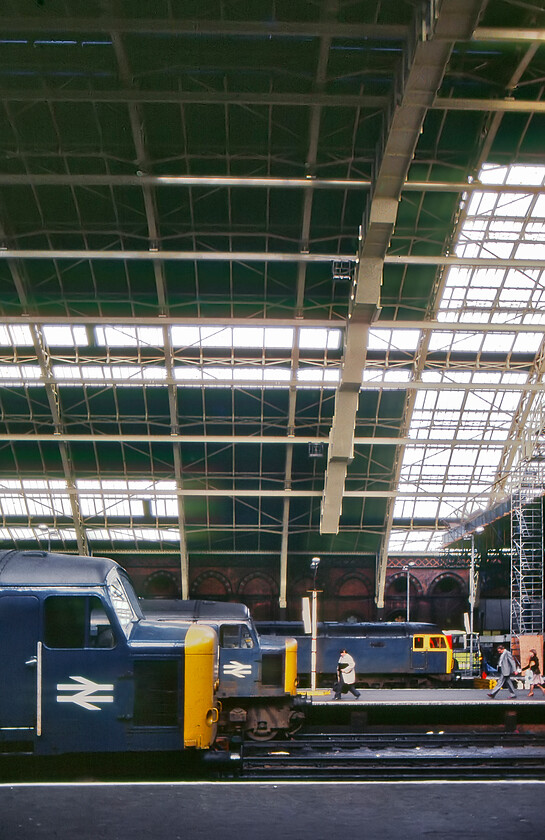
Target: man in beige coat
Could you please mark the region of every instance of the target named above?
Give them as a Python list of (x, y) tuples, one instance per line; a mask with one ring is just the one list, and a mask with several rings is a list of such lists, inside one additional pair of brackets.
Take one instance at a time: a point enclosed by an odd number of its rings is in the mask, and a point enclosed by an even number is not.
[(343, 689), (352, 693), (356, 699), (360, 697), (360, 692), (355, 687), (356, 675), (355, 666), (355, 662), (352, 656), (345, 649), (341, 649), (337, 667), (337, 682), (335, 688), (334, 700), (341, 700)]

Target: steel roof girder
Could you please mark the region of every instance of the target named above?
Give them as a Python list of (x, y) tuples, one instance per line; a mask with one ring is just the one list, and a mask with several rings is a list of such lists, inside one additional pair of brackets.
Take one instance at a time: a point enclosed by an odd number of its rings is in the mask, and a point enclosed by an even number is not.
[(105, 15), (85, 16), (36, 16), (15, 16), (3, 15), (2, 28), (4, 32), (43, 33), (45, 27), (47, 32), (82, 33), (86, 35), (97, 32), (108, 33), (114, 32), (141, 35), (147, 38), (151, 35), (187, 35), (193, 38), (199, 36), (263, 36), (289, 38), (327, 37), (353, 40), (366, 39), (389, 40), (403, 40), (409, 35), (409, 27), (403, 24), (386, 24), (327, 21), (319, 21), (253, 20), (210, 20), (191, 18), (130, 16), (126, 17)]
[(320, 534), (337, 534), (339, 530), (339, 526), (342, 504), (344, 487), (346, 476), (347, 466), (345, 461), (333, 461), (328, 466), (326, 477), (326, 482), (328, 486), (328, 492), (324, 492), (321, 505), (320, 526)]
[(355, 420), (359, 399), (359, 391), (340, 388), (336, 396), (336, 408), (334, 421), (330, 433), (328, 455), (328, 466), (333, 461), (344, 461), (348, 463), (354, 456), (354, 440)]
[[(408, 48), (401, 89), (389, 125), (385, 126), (383, 147), (376, 153), (380, 155), (371, 202), (363, 227), (363, 240), (359, 255), (360, 265), (369, 258), (375, 258), (374, 270), (375, 286), (380, 259), (384, 260), (393, 232), (397, 215), (397, 207), (427, 110), (441, 83), (455, 41), (461, 38), (470, 38), (485, 4), (484, 0), (443, 0), (440, 6), (430, 5), (423, 11), (430, 16), (422, 18), (420, 31), (415, 26), (415, 43)], [(325, 478), (320, 533), (338, 533), (348, 460), (346, 451), (352, 451), (357, 405), (344, 406), (339, 398), (343, 383), (341, 378), (331, 430), (328, 465)], [(339, 464), (331, 460), (331, 451), (336, 449), (336, 436), (340, 436), (339, 449), (344, 452), (346, 460)], [(345, 347), (351, 348), (350, 335), (353, 322), (349, 319)], [(371, 314), (367, 309), (369, 302), (365, 298), (364, 309), (365, 315)], [(349, 365), (352, 379), (356, 376), (351, 361)], [(360, 375), (362, 379), (365, 357), (363, 353)], [(353, 436), (349, 443), (346, 439), (347, 435)]]

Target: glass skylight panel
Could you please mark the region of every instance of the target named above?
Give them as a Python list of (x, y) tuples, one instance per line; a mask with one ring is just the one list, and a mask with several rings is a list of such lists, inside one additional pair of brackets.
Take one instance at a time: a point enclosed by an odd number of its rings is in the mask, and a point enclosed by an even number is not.
[(39, 365), (25, 365), (11, 364), (9, 365), (0, 365), (0, 380), (4, 385), (33, 384), (39, 385), (44, 383), (40, 383), (41, 371)]
[(519, 333), (516, 337), (513, 349), (516, 352), (535, 354), (542, 344), (544, 337), (543, 333)]
[(233, 348), (233, 332), (231, 327), (200, 327), (200, 347), (227, 348)]
[(176, 489), (176, 482), (167, 480), (156, 481), (144, 479), (140, 480), (134, 479), (78, 479), (75, 484), (79, 490), (86, 491), (101, 490), (106, 492), (117, 491), (129, 491), (141, 494), (150, 493), (156, 490), (167, 491)]
[(400, 368), (394, 368), (386, 370), (382, 368), (374, 368), (366, 366), (363, 372), (362, 382), (367, 383), (396, 382), (402, 384), (409, 382), (412, 378), (412, 374), (411, 370)]
[(267, 367), (260, 365), (256, 365), (252, 367), (227, 365), (223, 366), (199, 366), (177, 366), (174, 370), (174, 376), (178, 384), (184, 384), (193, 385), (199, 383), (206, 385), (223, 385), (239, 383), (248, 387), (261, 387), (265, 384), (269, 387), (285, 387), (291, 380), (291, 372), (289, 368)]
[(443, 535), (443, 531), (423, 530), (411, 530), (393, 529), (390, 535), (388, 550), (391, 553), (406, 553), (425, 552), (436, 553), (442, 551), (443, 547), (442, 539)]
[[(509, 167), (484, 167), (479, 177), (484, 183), (498, 184), (498, 193), (474, 191), (468, 201), (467, 214), (456, 250), (457, 254), (464, 256), (488, 257), (493, 256), (525, 258), (541, 258), (545, 239), (545, 203), (542, 196), (538, 197), (523, 191), (523, 183), (544, 183), (545, 167), (532, 167), (514, 165)], [(463, 269), (453, 267), (447, 273), (444, 299), (440, 305), (440, 311), (456, 309), (455, 301), (460, 310), (449, 320), (466, 320), (479, 305), (486, 320), (497, 318), (497, 309), (514, 310), (520, 313), (535, 303), (536, 290), (539, 305), (543, 306), (541, 270), (527, 269)], [(502, 183), (521, 184), (521, 193), (501, 192)], [(497, 296), (493, 301), (490, 292), (497, 289)], [(490, 306), (486, 306), (487, 294), (490, 298)]]
[(387, 350), (413, 351), (417, 349), (421, 334), (419, 330), (411, 329), (395, 329), (369, 328), (368, 347), (369, 350)]
[(26, 494), (16, 496), (4, 495), (0, 495), (0, 509), (4, 515), (11, 516), (49, 516), (55, 514), (65, 516), (71, 516), (71, 508), (68, 493), (65, 497), (57, 496), (34, 496)]
[(305, 328), (301, 328), (299, 336), (299, 347), (302, 349), (316, 349), (321, 350), (330, 349), (334, 350), (340, 348), (341, 338), (341, 330), (335, 329)]
[(57, 325), (44, 325), (43, 330), (44, 338), (49, 346), (63, 346), (67, 347), (76, 346), (87, 346), (88, 342), (87, 333), (85, 327), (81, 326)]
[(159, 498), (151, 502), (150, 505), (151, 514), (159, 518), (174, 518), (178, 516), (178, 505), (176, 497), (165, 497)]
[(396, 500), (394, 507), (394, 517), (401, 519), (411, 519), (416, 516), (421, 519), (434, 519), (438, 516), (439, 501), (439, 497), (434, 497), (418, 500), (417, 497), (401, 497)]
[(0, 539), (12, 541), (21, 540), (35, 540), (37, 537), (35, 530), (29, 527), (10, 527), (0, 528)]
[(143, 516), (144, 512), (143, 508), (142, 501), (132, 498), (117, 498), (109, 496), (88, 496), (84, 495), (80, 497), (80, 503), (81, 511), (84, 516), (105, 516), (106, 518), (110, 516)]
[(164, 343), (163, 338), (163, 331), (161, 327), (150, 327), (146, 326), (136, 327), (132, 327), (120, 325), (100, 326), (95, 327), (95, 340), (98, 346), (115, 347), (135, 347), (139, 346), (146, 347), (162, 347)]
[(264, 369), (264, 382), (270, 385), (284, 386), (291, 381), (292, 376), (290, 370), (286, 368), (270, 368), (268, 367)]
[(340, 372), (338, 368), (329, 369), (321, 367), (317, 368), (309, 368), (299, 369), (297, 372), (297, 379), (299, 383), (318, 384), (322, 384), (326, 386), (334, 386), (338, 384), (340, 377)]
[(197, 326), (178, 326), (176, 325), (171, 327), (171, 340), (173, 347), (180, 348), (200, 347), (200, 328)]
[(484, 335), (482, 350), (485, 353), (504, 353), (506, 354), (513, 350), (516, 337), (514, 333), (488, 333)]
[(293, 328), (238, 327), (233, 327), (233, 349), (242, 349), (246, 348), (251, 349), (290, 349), (293, 347), (294, 335)]
[(67, 487), (65, 480), (49, 479), (0, 479), (0, 489), (17, 490), (33, 490), (38, 491), (65, 490)]
[(29, 325), (0, 325), (0, 346), (31, 346), (33, 343), (32, 334)]
[(122, 365), (52, 365), (52, 375), (59, 380), (86, 383), (99, 382), (113, 382), (128, 383), (133, 379), (137, 384), (145, 381), (149, 383), (160, 383), (166, 379), (166, 369), (155, 366), (144, 366), (132, 364)]
[(264, 369), (262, 368), (244, 368), (233, 368), (231, 372), (233, 380), (237, 380), (243, 382), (262, 381)]
[[(276, 327), (266, 327), (264, 330), (264, 347), (267, 349), (289, 349), (293, 347), (294, 337), (294, 332), (292, 328)], [(338, 331), (332, 330), (328, 331), (332, 334)]]
[[(467, 370), (424, 370), (421, 375), (423, 388), (416, 394), (408, 436), (422, 443), (422, 447), (405, 447), (398, 491), (412, 495), (397, 498), (395, 516), (413, 520), (438, 517), (442, 519), (462, 519), (483, 508), (497, 478), (497, 473), (529, 375), (527, 370), (490, 370), (490, 354), (536, 356), (543, 347), (545, 316), (545, 272), (538, 268), (486, 268), (453, 266), (445, 272), (443, 296), (438, 305), (437, 319), (446, 323), (535, 324), (534, 332), (505, 331), (499, 332), (437, 331), (430, 336), (429, 352), (450, 354), (467, 353), (484, 361), (477, 371), (473, 360)], [(487, 165), (479, 176), (484, 183), (498, 184), (498, 192), (474, 192), (466, 197), (466, 215), (455, 253), (461, 256), (489, 259), (494, 256), (509, 258), (542, 259), (545, 242), (545, 198), (524, 190), (524, 184), (545, 184), (545, 167), (506, 166), (498, 167)], [(413, 539), (394, 531), (389, 550), (413, 551)], [(475, 441), (476, 446), (425, 446), (426, 438)], [(520, 184), (520, 191), (510, 193), (500, 190), (503, 183)], [(453, 390), (444, 386), (461, 382), (467, 387)], [(427, 533), (419, 544), (423, 548), (428, 539)]]
[(98, 528), (96, 529), (88, 529), (87, 534), (90, 541), (110, 542), (134, 542), (138, 541), (153, 542), (169, 541), (170, 542), (179, 542), (180, 537), (179, 532), (175, 529), (129, 528)]
[[(293, 348), (296, 331), (292, 327), (224, 326), (183, 326), (175, 325), (170, 328), (173, 347), (228, 349), (251, 349), (255, 350), (266, 349), (289, 350)], [(301, 349), (339, 349), (343, 332), (339, 329), (310, 328), (299, 329), (299, 345)]]

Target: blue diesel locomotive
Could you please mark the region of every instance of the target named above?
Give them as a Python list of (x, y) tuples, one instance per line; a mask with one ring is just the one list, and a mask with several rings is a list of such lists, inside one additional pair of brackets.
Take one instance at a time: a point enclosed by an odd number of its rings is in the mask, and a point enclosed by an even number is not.
[(219, 638), (219, 684), (217, 694), (220, 704), (219, 732), (230, 734), (239, 732), (250, 739), (267, 740), (279, 735), (292, 733), (302, 724), (302, 713), (293, 709), (293, 699), (297, 692), (297, 642), (289, 637), (268, 637), (258, 633), (249, 609), (244, 604), (196, 600), (173, 600), (151, 599), (140, 602), (145, 615), (156, 621), (177, 622), (185, 626), (206, 625), (213, 627)]
[(145, 751), (178, 751), (185, 748), (209, 749), (215, 739), (219, 712), (214, 690), (217, 683), (217, 637), (211, 626), (149, 621), (144, 618), (132, 585), (124, 570), (111, 559), (71, 556), (39, 551), (0, 550), (0, 659), (4, 676), (0, 688), (0, 753), (46, 755), (73, 753)]
[[(317, 686), (330, 687), (334, 681), (340, 649), (345, 647), (356, 661), (357, 683), (358, 687), (389, 688), (429, 686), (450, 683), (453, 677), (452, 639), (434, 624), (395, 621), (391, 622), (369, 622), (355, 623), (323, 622), (318, 624), (317, 651)], [(310, 686), (311, 654), (311, 637), (304, 633), (302, 622), (257, 622), (258, 631), (283, 637), (287, 635), (296, 639), (298, 647), (299, 681), (300, 686)]]

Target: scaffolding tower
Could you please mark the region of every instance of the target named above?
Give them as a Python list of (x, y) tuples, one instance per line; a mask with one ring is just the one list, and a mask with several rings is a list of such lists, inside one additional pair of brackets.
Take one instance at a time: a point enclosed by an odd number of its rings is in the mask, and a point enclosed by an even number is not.
[(544, 622), (543, 610), (544, 605), (543, 495), (545, 491), (545, 462), (538, 460), (521, 461), (512, 490), (511, 523), (512, 558), (511, 567), (511, 636), (534, 635), (542, 635)]

